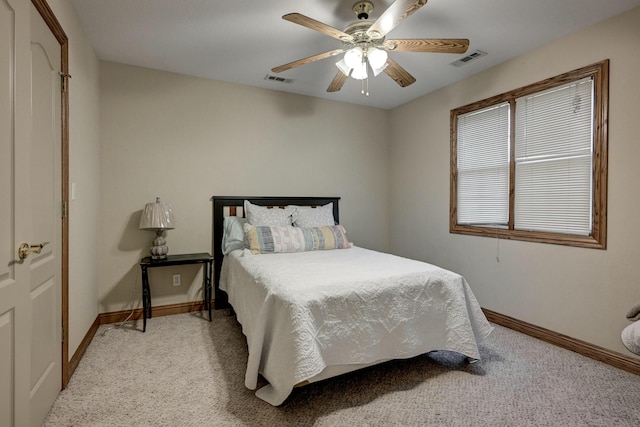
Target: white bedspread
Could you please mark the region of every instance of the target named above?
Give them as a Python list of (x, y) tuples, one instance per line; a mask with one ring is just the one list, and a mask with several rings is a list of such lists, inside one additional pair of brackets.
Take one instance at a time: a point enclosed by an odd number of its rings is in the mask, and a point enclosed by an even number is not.
[(448, 350), (458, 352), (474, 359), (481, 359), (477, 344), (493, 330), (483, 313), (466, 280), (460, 275), (429, 264), (361, 248), (282, 254), (253, 255), (247, 250), (236, 250), (224, 258), (219, 287), (226, 291), (247, 339), (249, 354), (244, 385), (251, 389), (257, 388), (258, 373), (271, 383), (255, 394), (273, 405), (279, 405), (288, 397), (294, 386), (317, 375), (327, 366), (370, 363), (389, 359), (410, 358), (433, 350)]

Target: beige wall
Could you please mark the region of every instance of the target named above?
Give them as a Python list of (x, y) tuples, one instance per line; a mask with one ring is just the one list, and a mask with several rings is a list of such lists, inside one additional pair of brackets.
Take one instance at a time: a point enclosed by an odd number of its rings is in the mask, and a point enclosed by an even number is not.
[[(624, 315), (633, 304), (640, 301), (640, 276), (637, 265), (640, 254), (640, 228), (634, 226), (636, 214), (640, 208), (638, 185), (640, 173), (635, 161), (640, 155), (637, 127), (637, 101), (640, 97), (640, 86), (636, 83), (640, 70), (640, 7), (582, 32), (567, 37), (487, 71), (398, 108), (391, 113), (390, 171), (391, 233), (391, 249), (395, 253), (428, 261), (462, 273), (468, 280), (483, 307), (631, 356), (621, 343), (620, 331), (629, 324)], [(608, 58), (611, 60), (610, 87), (608, 237), (608, 250), (582, 249), (553, 245), (492, 239), (448, 234), (449, 203), (449, 110)]]
[[(389, 205), (388, 200), (388, 115), (386, 111), (124, 65), (104, 62), (100, 73), (101, 175), (100, 269), (99, 290), (100, 312), (111, 312), (140, 306), (140, 258), (147, 255), (153, 233), (138, 230), (141, 208), (157, 196), (171, 204), (177, 221), (177, 229), (166, 232), (170, 253), (212, 252), (211, 241), (212, 205), (210, 199), (212, 195), (341, 196), (341, 220), (355, 244), (379, 250), (388, 250)], [(196, 266), (149, 270), (154, 305), (173, 304), (201, 299), (201, 274)], [(174, 288), (171, 283), (172, 274), (182, 274), (182, 287)]]
[(69, 69), (72, 76), (69, 86), (69, 181), (76, 183), (78, 197), (69, 203), (69, 357), (71, 358), (98, 315), (98, 223), (100, 215), (99, 178), (99, 63), (94, 51), (85, 36), (70, 0), (49, 0), (48, 2), (62, 26), (69, 39)]

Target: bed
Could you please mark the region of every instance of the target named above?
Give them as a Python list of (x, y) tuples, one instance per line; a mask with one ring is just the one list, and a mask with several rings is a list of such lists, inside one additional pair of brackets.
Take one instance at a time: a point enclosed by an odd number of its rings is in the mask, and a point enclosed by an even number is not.
[[(468, 284), (462, 276), (430, 264), (362, 248), (351, 242), (339, 224), (338, 197), (225, 197), (213, 196), (214, 233), (215, 309), (232, 307), (247, 339), (249, 353), (245, 378), (245, 387), (256, 390), (260, 374), (269, 383), (256, 391), (256, 396), (275, 406), (282, 404), (295, 387), (332, 377), (393, 359), (403, 359), (434, 351), (453, 351), (464, 355), (471, 361), (478, 361), (481, 357), (478, 345), (492, 330)], [(318, 207), (332, 215), (334, 226), (310, 227), (291, 227), (243, 225), (250, 247), (238, 246), (229, 248), (225, 239), (223, 252), (223, 235), (231, 235), (230, 224), (249, 222), (226, 217), (244, 217), (246, 199), (253, 209), (271, 208), (278, 216), (291, 206)], [(275, 235), (280, 232), (304, 234), (301, 246), (313, 239), (313, 245), (292, 250), (286, 249), (290, 242), (287, 233), (282, 251), (277, 250), (279, 240), (270, 234), (267, 243), (256, 240), (256, 231)]]

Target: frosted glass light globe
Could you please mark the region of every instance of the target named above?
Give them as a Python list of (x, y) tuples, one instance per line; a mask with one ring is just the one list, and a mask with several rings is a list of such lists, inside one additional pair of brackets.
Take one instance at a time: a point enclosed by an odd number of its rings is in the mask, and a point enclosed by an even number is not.
[(344, 58), (345, 62), (349, 68), (353, 68), (354, 69), (359, 66), (362, 62), (363, 50), (359, 47), (355, 47), (345, 53)]
[(357, 66), (353, 68), (353, 70), (351, 74), (351, 77), (357, 80), (362, 80), (367, 78), (367, 66), (366, 62), (362, 62), (357, 65)]
[(386, 51), (377, 48), (371, 47), (367, 52), (367, 56), (369, 63), (373, 69), (378, 69), (382, 68), (385, 64), (388, 56)]

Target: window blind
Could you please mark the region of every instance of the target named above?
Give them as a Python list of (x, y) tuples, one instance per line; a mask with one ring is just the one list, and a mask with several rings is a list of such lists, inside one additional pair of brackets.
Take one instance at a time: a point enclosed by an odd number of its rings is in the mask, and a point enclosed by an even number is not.
[(515, 156), (516, 166), (514, 227), (519, 230), (554, 232), (587, 235), (591, 234), (592, 214), (593, 84), (591, 77), (529, 96), (516, 99), (515, 138)]
[(507, 226), (509, 217), (509, 157), (510, 107), (509, 103), (504, 103), (458, 116), (457, 129), (457, 220), (458, 224)]

